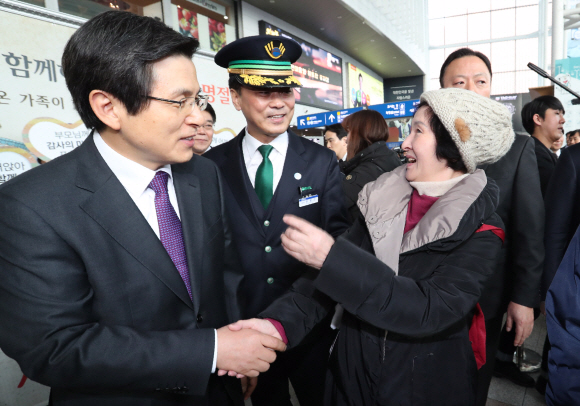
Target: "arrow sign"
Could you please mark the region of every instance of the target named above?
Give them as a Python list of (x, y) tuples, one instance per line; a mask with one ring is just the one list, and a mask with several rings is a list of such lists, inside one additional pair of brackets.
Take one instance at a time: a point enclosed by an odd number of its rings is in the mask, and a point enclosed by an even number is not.
[(334, 123), (335, 119), (334, 115), (332, 114), (331, 113), (328, 117), (329, 121), (332, 123)]

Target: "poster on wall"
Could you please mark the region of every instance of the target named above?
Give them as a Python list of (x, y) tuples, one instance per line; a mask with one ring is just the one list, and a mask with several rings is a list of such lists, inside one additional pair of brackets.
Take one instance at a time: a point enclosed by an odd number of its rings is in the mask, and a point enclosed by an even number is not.
[(232, 139), (246, 126), (246, 122), (242, 113), (236, 110), (232, 103), (228, 83), (229, 74), (226, 69), (217, 66), (213, 59), (200, 55), (194, 55), (193, 61), (196, 68), (198, 80), (200, 84), (202, 92), (208, 95), (209, 102), (215, 111), (216, 115), (216, 121), (214, 127), (214, 134), (211, 146), (214, 147)]
[(171, 6), (173, 15), (174, 15), (172, 28), (181, 33), (182, 35), (195, 38), (199, 40), (201, 49), (216, 52), (225, 46), (228, 40), (233, 41), (235, 38), (235, 28), (230, 25), (208, 17), (200, 13), (197, 13), (179, 6), (172, 4)]
[(177, 15), (179, 27), (179, 32), (183, 35), (189, 37), (195, 38), (199, 40), (198, 20), (197, 13), (191, 11), (177, 6)]
[(48, 161), (73, 150), (88, 136), (89, 132), (81, 121), (73, 105), (61, 68), (61, 57), (65, 45), (75, 29), (27, 17), (0, 11), (3, 33), (0, 37), (0, 184), (37, 165), (39, 160)]
[(383, 82), (374, 78), (351, 63), (347, 63), (348, 77), (348, 84), (349, 88), (348, 95), (348, 107), (361, 107), (385, 103), (384, 102), (384, 91)]
[(330, 110), (343, 109), (342, 64), (342, 58), (331, 53), (277, 27), (264, 21), (259, 21), (259, 34), (265, 35), (283, 36), (294, 40), (300, 44), (303, 52), (300, 58), (292, 65), (292, 69), (296, 78), (301, 82), (302, 87), (294, 89), (296, 102), (303, 104)]

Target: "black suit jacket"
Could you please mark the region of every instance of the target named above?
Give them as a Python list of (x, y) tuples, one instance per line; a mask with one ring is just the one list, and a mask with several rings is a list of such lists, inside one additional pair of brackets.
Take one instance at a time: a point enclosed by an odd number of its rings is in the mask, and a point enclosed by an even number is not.
[(549, 287), (569, 244), (573, 237), (580, 223), (580, 145), (574, 145), (563, 150), (559, 158), (548, 186), (545, 198), (545, 205), (547, 222), (545, 228), (545, 241), (546, 252), (542, 285), (542, 299), (545, 300), (547, 290)]
[[(76, 150), (47, 164), (29, 171), (0, 186), (0, 348), (17, 361), (25, 374), (34, 380), (52, 387), (53, 405), (169, 405), (222, 403), (208, 399), (207, 392), (225, 393), (223, 381), (210, 376), (214, 351), (214, 330), (238, 318), (238, 289), (243, 277), (237, 266), (225, 212), (220, 180), (216, 166), (207, 159), (195, 156), (190, 162), (171, 166), (180, 211), (193, 295), (192, 302), (176, 268), (158, 238), (124, 188), (99, 154), (91, 136)], [(234, 382), (226, 382), (233, 396), (237, 396)]]
[[(207, 152), (204, 156), (214, 161), (219, 167), (226, 182), (225, 193), (229, 216), (232, 220), (232, 228), (234, 239), (240, 255), (245, 275), (244, 291), (247, 302), (244, 311), (244, 317), (254, 317), (288, 289), (296, 279), (306, 271), (308, 267), (286, 254), (281, 245), (281, 234), (288, 228), (281, 218), (287, 213), (299, 216), (322, 228), (335, 237), (347, 229), (346, 212), (341, 186), (341, 177), (335, 154), (331, 151), (288, 131), (288, 148), (282, 175), (271, 202), (266, 210), (261, 205), (248, 176), (243, 157), (242, 145), (245, 129), (240, 134), (232, 140)], [(299, 187), (313, 187), (308, 193), (318, 195), (318, 203), (299, 207)]]
[(507, 154), (494, 164), (482, 166), (487, 176), (493, 179), (500, 188), (500, 200), (496, 212), (504, 222), (506, 234), (496, 272), (488, 281), (479, 303), (487, 319), (498, 317), (505, 312), (507, 304), (511, 301), (527, 307), (537, 307), (539, 303), (539, 289), (544, 257), (543, 235), (544, 229), (544, 209), (540, 186), (540, 180), (534, 147), (534, 138), (517, 134), (515, 140)]
[(535, 143), (535, 150), (541, 185), (541, 189), (543, 198), (545, 198), (548, 186), (558, 160), (557, 154), (555, 154), (540, 141), (536, 138), (532, 137)]

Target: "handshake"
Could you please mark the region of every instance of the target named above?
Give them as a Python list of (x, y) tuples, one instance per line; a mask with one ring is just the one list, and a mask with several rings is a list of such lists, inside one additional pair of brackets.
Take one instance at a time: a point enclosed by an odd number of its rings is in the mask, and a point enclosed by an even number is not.
[(217, 330), (217, 361), (218, 375), (222, 376), (226, 374), (240, 378), (245, 377), (257, 377), (259, 373), (267, 371), (276, 358), (276, 351), (285, 351), (286, 347), (278, 331), (270, 321), (261, 319), (240, 320), (240, 321), (221, 328)]

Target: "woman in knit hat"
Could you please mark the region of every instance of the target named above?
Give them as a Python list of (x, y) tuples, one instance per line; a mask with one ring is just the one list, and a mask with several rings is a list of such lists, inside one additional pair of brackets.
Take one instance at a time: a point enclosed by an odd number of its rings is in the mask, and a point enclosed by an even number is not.
[(274, 321), (254, 320), (239, 323), (273, 332), (274, 327), (286, 337), (290, 348), (297, 345), (310, 329), (338, 302), (345, 309), (342, 324), (330, 358), (331, 372), (328, 376), (326, 403), (332, 405), (474, 405), (476, 369), (485, 362), (485, 329), (478, 301), (485, 283), (492, 273), (503, 239), (502, 223), (495, 211), (499, 198), (497, 185), (476, 166), (496, 161), (508, 151), (514, 139), (511, 123), (511, 115), (503, 105), (470, 91), (448, 88), (424, 93), (413, 120), (411, 133), (402, 145), (409, 163), (383, 175), (363, 188), (357, 201), (362, 215), (345, 234), (336, 240), (322, 230), (297, 217), (286, 216), (285, 221), (289, 226), (282, 239), (283, 246), (289, 254), (318, 271), (298, 281), (290, 292), (275, 302), (261, 315)]

